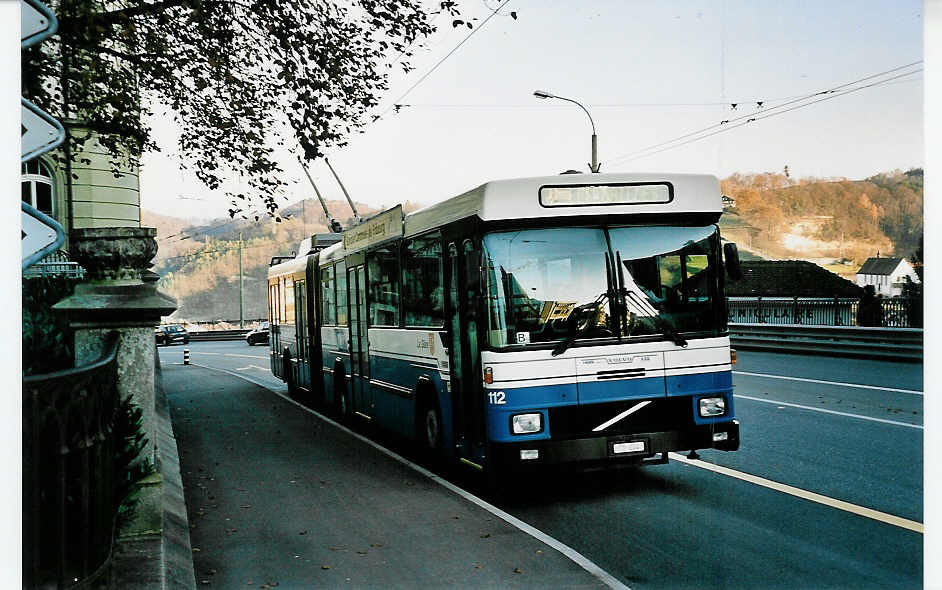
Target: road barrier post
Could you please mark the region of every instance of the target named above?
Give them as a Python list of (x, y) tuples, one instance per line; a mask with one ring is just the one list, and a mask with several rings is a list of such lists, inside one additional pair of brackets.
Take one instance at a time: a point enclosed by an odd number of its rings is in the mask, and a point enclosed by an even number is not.
[(183, 351), (183, 364), (185, 365), (189, 365), (190, 363), (190, 350), (185, 348)]

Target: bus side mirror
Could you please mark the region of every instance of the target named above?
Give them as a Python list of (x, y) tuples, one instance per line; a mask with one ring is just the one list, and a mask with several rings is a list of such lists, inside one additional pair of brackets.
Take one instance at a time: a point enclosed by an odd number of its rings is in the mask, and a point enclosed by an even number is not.
[(724, 258), (727, 274), (731, 280), (739, 280), (743, 277), (737, 245), (731, 242), (727, 242), (723, 247)]

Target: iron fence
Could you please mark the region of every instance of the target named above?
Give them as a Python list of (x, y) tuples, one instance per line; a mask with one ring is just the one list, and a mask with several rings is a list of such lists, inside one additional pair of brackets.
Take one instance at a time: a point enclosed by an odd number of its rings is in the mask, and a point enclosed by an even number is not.
[(45, 276), (63, 276), (81, 279), (85, 277), (86, 272), (84, 268), (70, 259), (68, 252), (61, 250), (56, 250), (41, 259), (23, 272), (24, 278), (29, 278)]
[(117, 336), (112, 333), (104, 356), (89, 365), (47, 374), (23, 377), (23, 588), (72, 588), (87, 587), (104, 577), (108, 570), (119, 498), (115, 498), (115, 477), (114, 460), (116, 445), (114, 423), (120, 400), (117, 385)]
[[(729, 297), (727, 302), (729, 324), (755, 323), (777, 325), (855, 326), (859, 324), (858, 311), (861, 303), (857, 298), (741, 297)], [(922, 328), (922, 299), (897, 297), (878, 299), (879, 311), (876, 323), (879, 327)]]

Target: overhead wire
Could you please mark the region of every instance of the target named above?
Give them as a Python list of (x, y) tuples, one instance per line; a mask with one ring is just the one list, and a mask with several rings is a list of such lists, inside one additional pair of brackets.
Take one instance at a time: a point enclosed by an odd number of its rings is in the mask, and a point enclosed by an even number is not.
[[(215, 230), (224, 227), (233, 223), (237, 221), (245, 221), (238, 219), (233, 219), (229, 221), (212, 227), (207, 229), (203, 230), (202, 229), (203, 233)], [(158, 238), (158, 241), (168, 240), (169, 238), (179, 236), (187, 232), (181, 231), (176, 234), (172, 234), (168, 236), (162, 238)], [(190, 239), (195, 236), (189, 235), (180, 238), (169, 243), (173, 243), (178, 241), (182, 241), (186, 239)]]
[[(505, 0), (503, 4), (494, 9), (487, 8), (492, 12), (478, 26), (473, 28), (469, 34), (465, 36), (462, 40), (414, 83), (401, 95), (395, 100), (390, 103), (379, 115), (375, 115), (368, 124), (373, 123), (381, 119), (391, 110), (396, 108), (397, 112), (403, 105), (399, 102), (413, 91), (413, 90), (433, 73), (446, 60), (452, 55), (466, 42), (505, 7), (513, 0)], [(402, 56), (408, 48), (408, 47), (400, 53), (390, 65), (394, 65)]]
[(401, 106), (400, 101), (409, 94), (435, 71), (453, 54), (474, 35), (482, 29), (492, 18), (498, 14), (500, 10), (508, 5), (513, 0), (506, 0), (502, 5), (492, 11), (490, 15), (486, 18), (457, 44), (456, 46), (443, 57), (414, 83), (401, 95), (396, 99), (379, 115), (375, 117), (374, 121), (379, 119), (386, 115), (390, 110), (398, 106)]
[[(923, 72), (921, 68), (877, 81), (873, 83), (840, 91), (841, 89), (922, 63), (922, 60), (915, 62), (817, 92), (771, 107), (765, 108), (720, 122), (651, 146), (609, 159), (609, 164), (630, 161), (659, 153), (738, 128), (750, 123), (782, 114), (864, 89), (882, 85), (904, 77)], [(818, 96), (825, 96), (817, 100), (809, 100)], [(731, 124), (744, 119), (747, 121), (737, 124)], [(705, 133), (719, 127), (717, 131)], [(680, 141), (690, 137), (690, 141)], [(796, 105), (789, 108), (783, 108), (790, 105)], [(662, 146), (668, 146), (661, 149), (655, 149)]]
[[(185, 258), (196, 258), (206, 254), (220, 253), (224, 254), (235, 253), (239, 250), (238, 246), (227, 249), (201, 250), (193, 252), (160, 259), (155, 262), (159, 263)], [(243, 246), (241, 250), (249, 250), (261, 248), (271, 248), (272, 244), (260, 244), (262, 245), (248, 246)]]

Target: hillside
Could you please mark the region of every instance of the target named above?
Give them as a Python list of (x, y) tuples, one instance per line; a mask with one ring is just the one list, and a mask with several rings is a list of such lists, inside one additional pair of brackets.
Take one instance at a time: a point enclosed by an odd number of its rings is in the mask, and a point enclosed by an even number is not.
[[(309, 199), (281, 209), (279, 222), (270, 218), (250, 219), (218, 219), (202, 225), (189, 225), (182, 220), (146, 212), (142, 213), (143, 224), (157, 227), (158, 251), (153, 269), (160, 277), (159, 288), (177, 299), (178, 309), (171, 317), (178, 320), (201, 321), (231, 320), (239, 318), (239, 240), (241, 234), (244, 302), (244, 319), (257, 319), (267, 317), (267, 270), (272, 256), (294, 254), (303, 237), (328, 231), (323, 209), (316, 199)], [(346, 228), (353, 223), (353, 214), (347, 202), (327, 201), (328, 208)], [(378, 212), (376, 208), (360, 203), (355, 203), (358, 212), (365, 217)], [(406, 211), (418, 210), (419, 204), (408, 202), (403, 205)]]
[[(832, 271), (850, 277), (868, 256), (893, 254), (908, 257), (915, 251), (922, 232), (922, 170), (882, 174), (858, 182), (844, 179), (792, 179), (780, 174), (734, 174), (720, 183), (725, 194), (735, 199), (735, 206), (726, 210), (720, 224), (724, 237), (741, 245), (744, 260), (759, 258), (810, 260), (822, 265), (843, 259), (846, 264), (829, 266)], [(154, 269), (161, 277), (159, 287), (177, 299), (179, 308), (172, 317), (194, 321), (234, 320), (239, 317), (239, 240), (241, 232), (242, 245), (245, 318), (250, 320), (267, 317), (267, 268), (272, 255), (293, 255), (302, 237), (328, 231), (321, 205), (313, 198), (282, 209), (282, 221), (267, 220), (222, 219), (192, 227), (183, 220), (142, 212), (144, 224), (157, 227), (159, 248)], [(352, 223), (352, 213), (346, 202), (330, 201), (328, 207), (346, 228)], [(379, 210), (357, 202), (359, 213), (365, 217)], [(407, 202), (403, 208), (408, 212), (420, 208), (419, 204)]]
[(818, 262), (843, 261), (854, 270), (867, 258), (878, 254), (910, 257), (917, 248), (923, 229), (923, 170), (914, 169), (904, 172), (897, 171), (877, 175), (861, 181), (805, 178), (796, 180), (783, 175), (770, 173), (745, 175), (735, 174), (721, 182), (722, 192), (736, 200), (721, 224), (727, 237), (740, 243), (747, 249), (762, 250), (767, 258), (812, 260)]

